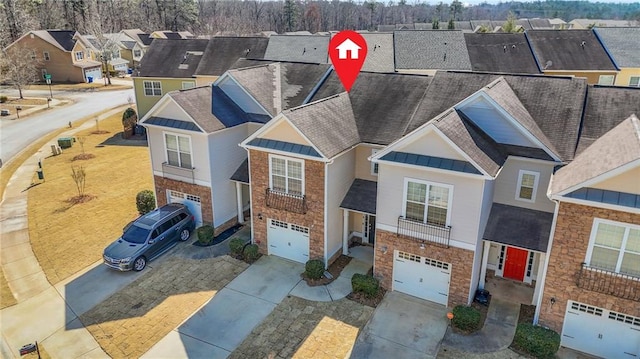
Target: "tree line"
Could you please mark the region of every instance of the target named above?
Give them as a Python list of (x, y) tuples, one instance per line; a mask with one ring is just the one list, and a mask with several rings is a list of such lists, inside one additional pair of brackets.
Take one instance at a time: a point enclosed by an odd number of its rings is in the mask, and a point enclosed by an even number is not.
[(129, 28), (140, 28), (145, 31), (164, 30), (189, 31), (196, 35), (233, 34), (247, 34), (262, 31), (273, 31), (278, 33), (304, 30), (312, 32), (347, 29), (374, 30), (380, 25), (457, 20), (505, 20), (510, 11), (518, 17), (558, 17), (568, 21), (574, 18), (640, 19), (640, 3), (616, 4), (555, 0), (527, 2), (509, 2), (494, 4), (483, 3), (475, 6), (464, 6), (460, 0), (430, 4), (420, 0), (391, 0), (387, 2), (371, 0), (361, 1), (313, 0), (287, 0), (273, 1), (251, 0), (237, 1), (231, 0), (0, 0), (0, 45), (5, 46), (30, 30), (47, 29), (71, 29), (87, 34), (97, 27), (106, 33), (116, 32)]

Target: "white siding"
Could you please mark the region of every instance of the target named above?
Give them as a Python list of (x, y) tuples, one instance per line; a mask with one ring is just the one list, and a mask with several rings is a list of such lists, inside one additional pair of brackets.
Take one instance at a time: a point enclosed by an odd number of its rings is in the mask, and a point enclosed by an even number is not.
[(230, 178), (239, 166), (247, 157), (247, 151), (237, 145), (249, 136), (247, 124), (243, 124), (235, 127), (214, 133), (209, 136), (209, 155), (211, 159), (211, 184), (213, 196), (214, 228), (237, 216), (237, 206), (235, 182), (231, 182)]
[(371, 175), (371, 163), (368, 159), (372, 154), (372, 149), (382, 149), (382, 147), (376, 146), (364, 145), (360, 145), (356, 147), (355, 157), (356, 156), (355, 160), (356, 178), (358, 178), (373, 181), (378, 181), (378, 175)]
[[(551, 162), (533, 161), (509, 157), (495, 181), (495, 185), (494, 202), (514, 206), (521, 207), (553, 213), (556, 206), (546, 195), (549, 182), (555, 163)], [(520, 170), (530, 171), (539, 173), (535, 202), (529, 202), (515, 199), (518, 185), (519, 174)]]
[(441, 136), (434, 132), (431, 132), (423, 136), (404, 146), (398, 148), (397, 151), (410, 153), (421, 154), (437, 157), (460, 160), (467, 161), (464, 157), (447, 143)]
[(350, 187), (355, 177), (354, 175), (355, 157), (356, 150), (353, 149), (348, 152), (338, 157), (328, 166), (326, 175), (328, 179), (326, 191), (327, 195), (327, 201), (326, 205), (327, 211), (325, 240), (327, 241), (326, 249), (327, 247), (326, 261), (337, 251), (342, 250), (343, 212), (339, 207), (343, 199)]
[(478, 231), (482, 204), (483, 189), (482, 187), (483, 181), (482, 177), (474, 178), (457, 175), (453, 172), (449, 173), (440, 173), (426, 169), (416, 169), (386, 164), (381, 164), (378, 182), (378, 194), (377, 203), (385, 205), (377, 207), (377, 224), (397, 228), (398, 217), (402, 215), (404, 183), (404, 178), (410, 178), (450, 185), (454, 186), (451, 213), (451, 239), (469, 244), (475, 247), (479, 235)]
[[(166, 104), (162, 106), (157, 110), (153, 112), (150, 116), (160, 117), (172, 119), (189, 122), (193, 122), (181, 107), (177, 105), (174, 101), (169, 98)], [(165, 97), (169, 97), (167, 94)]]

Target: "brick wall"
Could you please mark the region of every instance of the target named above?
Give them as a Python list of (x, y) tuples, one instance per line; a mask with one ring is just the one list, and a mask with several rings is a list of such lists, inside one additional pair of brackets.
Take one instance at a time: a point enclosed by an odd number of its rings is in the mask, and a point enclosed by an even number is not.
[(213, 212), (211, 190), (209, 187), (183, 182), (158, 176), (154, 176), (156, 198), (159, 206), (167, 204), (167, 190), (173, 190), (201, 197), (201, 202), (202, 218), (204, 224), (213, 225)]
[[(561, 202), (558, 214), (552, 249), (549, 258), (549, 264), (540, 312), (539, 324), (549, 327), (560, 333), (562, 326), (568, 300), (572, 300), (635, 316), (640, 316), (640, 303), (608, 295), (579, 288), (576, 285), (577, 274), (581, 267), (581, 263), (585, 261), (594, 218), (606, 219), (625, 223), (640, 224), (640, 214), (635, 214)], [(556, 299), (555, 305), (551, 305), (551, 297)]]
[[(378, 229), (376, 232), (376, 249), (374, 253), (375, 268), (374, 275), (381, 280), (381, 284), (385, 289), (390, 290), (392, 286), (394, 255), (394, 251), (397, 250), (445, 262), (450, 263), (452, 269), (449, 292), (448, 306), (453, 307), (460, 304), (464, 305), (468, 304), (468, 299), (470, 288), (474, 252), (472, 251), (454, 247), (445, 248), (432, 245), (427, 242), (424, 249), (420, 249), (421, 242), (415, 240), (400, 238), (394, 233)], [(379, 249), (386, 246), (388, 248), (385, 254)]]
[[(267, 222), (268, 218), (295, 224), (309, 228), (310, 259), (324, 259), (324, 167), (324, 163), (317, 161), (305, 160), (305, 192), (307, 207), (307, 214), (302, 214), (266, 207), (266, 190), (269, 186), (269, 164), (268, 153), (254, 150), (249, 150), (251, 187), (254, 240), (259, 246), (261, 252), (267, 254)], [(259, 220), (259, 213), (263, 219)]]

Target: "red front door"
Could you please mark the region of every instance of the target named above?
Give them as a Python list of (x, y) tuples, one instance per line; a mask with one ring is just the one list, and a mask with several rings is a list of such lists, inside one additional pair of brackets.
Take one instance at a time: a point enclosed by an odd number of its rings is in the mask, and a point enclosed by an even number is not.
[(527, 262), (528, 255), (528, 251), (512, 247), (507, 247), (507, 250), (503, 276), (506, 278), (515, 279), (513, 280), (523, 281)]

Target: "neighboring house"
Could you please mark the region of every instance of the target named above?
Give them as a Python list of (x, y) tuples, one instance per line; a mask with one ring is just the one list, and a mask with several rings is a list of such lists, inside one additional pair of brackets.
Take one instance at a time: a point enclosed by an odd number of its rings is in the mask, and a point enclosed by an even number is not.
[(32, 58), (39, 61), (38, 77), (41, 78), (46, 74), (51, 75), (52, 82), (62, 82), (79, 83), (86, 82), (89, 77), (96, 79), (101, 78), (101, 63), (91, 60), (89, 52), (83, 48), (76, 50), (77, 41), (73, 40), (77, 32), (68, 30), (38, 30), (36, 31), (30, 31), (8, 46), (5, 50), (10, 51), (12, 47), (23, 47), (31, 49), (33, 53)]
[(313, 35), (273, 35), (269, 37), (269, 42), (264, 55), (264, 59), (278, 61), (285, 61), (311, 63), (324, 64), (329, 63), (328, 54), (328, 47), (331, 36)]
[[(142, 57), (142, 48), (137, 42), (121, 31), (118, 33), (104, 34), (104, 36), (117, 45), (119, 50), (119, 59), (127, 61), (123, 64), (125, 64), (126, 68), (117, 70), (120, 71), (128, 71), (135, 68), (136, 62), (134, 61), (139, 61)], [(135, 53), (137, 56), (133, 57)]]
[[(101, 43), (94, 35), (83, 35), (77, 34), (74, 38), (77, 42), (76, 44), (77, 50), (74, 47), (74, 53), (77, 51), (85, 51), (89, 56), (87, 59), (101, 64), (101, 72), (104, 73), (107, 69), (112, 72), (121, 73), (127, 73), (129, 68), (128, 65), (129, 61), (121, 57), (121, 50), (122, 46), (117, 38), (109, 35), (120, 35), (118, 34), (105, 34)], [(108, 60), (103, 59), (103, 56), (107, 56)]]
[(433, 74), (438, 70), (458, 70), (471, 71), (471, 66), (463, 32), (456, 30), (409, 30), (407, 31), (398, 31), (394, 32), (395, 65), (397, 72), (407, 73)]
[(395, 71), (394, 62), (394, 56), (393, 33), (361, 33), (367, 44), (367, 55), (361, 71), (374, 72), (383, 72), (390, 73)]
[(616, 76), (615, 85), (622, 86), (640, 87), (640, 27), (620, 27), (618, 28), (594, 28), (593, 30), (596, 36), (600, 39), (604, 46), (606, 51), (610, 54), (614, 62), (620, 71)]
[(214, 226), (216, 234), (235, 224), (244, 222), (244, 211), (248, 209), (250, 203), (247, 154), (238, 144), (272, 118), (278, 111), (301, 104), (329, 69), (329, 65), (278, 63), (266, 63), (259, 66), (229, 71), (212, 86), (168, 92), (142, 119), (141, 123), (147, 130), (158, 206), (170, 202), (185, 203), (195, 215), (198, 225), (207, 224)]
[(575, 30), (571, 31), (559, 30), (532, 30), (525, 32), (540, 68), (545, 75), (557, 76), (559, 75), (585, 77), (590, 84), (614, 85), (618, 70), (609, 55), (605, 50), (601, 42), (591, 30)]
[(466, 33), (464, 36), (471, 64), (472, 71), (530, 74), (536, 74), (540, 73), (535, 58), (524, 34), (520, 33)]
[[(136, 45), (132, 47), (131, 51), (133, 63), (131, 64), (131, 68), (136, 69), (139, 67), (139, 63), (151, 44), (153, 39), (149, 35), (151, 34), (145, 33), (139, 29), (125, 29), (120, 32), (124, 34), (134, 41), (135, 41)], [(126, 54), (122, 58), (127, 58)]]
[(195, 36), (189, 32), (187, 31), (168, 31), (164, 30), (166, 31), (155, 31), (150, 34), (149, 35), (150, 38), (165, 39), (173, 39), (171, 40), (180, 39), (188, 39), (195, 38)]
[(191, 39), (177, 40), (155, 39), (145, 55), (139, 70), (135, 72), (133, 77), (135, 96), (139, 118), (144, 117), (147, 113), (161, 98), (165, 94), (171, 91), (196, 87), (196, 80), (194, 76), (209, 42), (207, 39)]
[(569, 22), (569, 25), (571, 25), (571, 29), (590, 29), (594, 27), (629, 27), (640, 26), (640, 22), (633, 20), (623, 20), (601, 19), (574, 19)]

